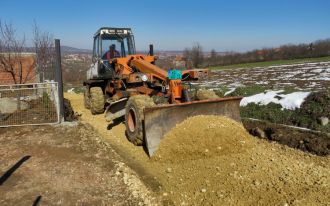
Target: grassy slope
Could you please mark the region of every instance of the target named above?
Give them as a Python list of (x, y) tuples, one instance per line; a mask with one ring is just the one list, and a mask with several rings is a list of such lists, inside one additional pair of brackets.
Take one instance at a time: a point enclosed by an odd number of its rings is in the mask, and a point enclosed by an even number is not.
[(281, 65), (294, 64), (310, 62), (315, 62), (330, 61), (330, 56), (326, 56), (328, 57), (312, 58), (299, 59), (287, 60), (282, 60), (272, 61), (260, 62), (250, 63), (238, 64), (228, 65), (222, 66), (210, 67), (210, 69), (215, 70), (227, 69), (244, 68), (263, 67)]
[[(282, 109), (281, 105), (273, 103), (266, 105), (260, 105), (251, 103), (246, 106), (240, 108), (241, 116), (247, 118), (253, 118), (268, 121), (274, 123), (278, 123), (282, 124), (298, 126), (308, 128), (325, 132), (330, 132), (330, 124), (325, 126), (321, 126), (318, 122), (318, 117), (324, 116), (325, 117), (330, 117), (329, 114), (330, 110), (328, 105), (330, 105), (330, 93), (326, 91), (327, 92), (320, 92), (312, 94), (313, 96), (307, 98), (301, 108), (293, 110)], [(258, 85), (254, 85), (256, 86), (239, 87), (232, 93), (228, 96), (251, 96), (255, 94), (261, 93), (268, 89), (274, 89)], [(291, 93), (296, 90), (293, 88), (284, 88), (283, 94)], [(224, 93), (219, 90), (214, 91), (220, 96)]]

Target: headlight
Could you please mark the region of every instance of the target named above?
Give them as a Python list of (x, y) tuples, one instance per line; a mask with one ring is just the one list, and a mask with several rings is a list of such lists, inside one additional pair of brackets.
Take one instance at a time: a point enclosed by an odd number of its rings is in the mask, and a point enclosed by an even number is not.
[(144, 74), (141, 76), (142, 81), (144, 81), (144, 82), (148, 80), (148, 76)]

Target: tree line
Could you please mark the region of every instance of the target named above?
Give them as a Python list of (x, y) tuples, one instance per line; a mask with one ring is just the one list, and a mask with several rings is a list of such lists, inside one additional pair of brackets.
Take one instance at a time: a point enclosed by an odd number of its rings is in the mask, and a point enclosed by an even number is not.
[(246, 63), (267, 61), (296, 59), (305, 58), (321, 57), (330, 56), (330, 39), (325, 39), (323, 40), (319, 40), (309, 44), (288, 44), (275, 48), (264, 48), (260, 50), (254, 50), (242, 53), (236, 52), (228, 52), (224, 54), (219, 55), (214, 49), (210, 52), (208, 56), (204, 55), (202, 47), (199, 43), (194, 43), (192, 47), (184, 50), (183, 56), (187, 63), (186, 64), (188, 68), (192, 68), (212, 66), (220, 66), (234, 64)]

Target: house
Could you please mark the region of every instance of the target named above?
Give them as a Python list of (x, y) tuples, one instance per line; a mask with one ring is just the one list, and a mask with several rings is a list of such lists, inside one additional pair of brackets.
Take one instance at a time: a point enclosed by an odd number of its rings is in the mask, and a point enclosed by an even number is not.
[(175, 68), (186, 68), (187, 64), (186, 66), (186, 60), (183, 56), (177, 55), (173, 61), (173, 64)]
[[(1, 53), (0, 56), (0, 85), (4, 85), (15, 84), (14, 77), (13, 79), (13, 74), (15, 74), (16, 84), (25, 83), (34, 83), (38, 82), (38, 78), (36, 70), (36, 60), (35, 62), (36, 57), (35, 53), (25, 53), (21, 54), (17, 57), (15, 57), (12, 53), (10, 63), (8, 59), (9, 53)], [(14, 68), (12, 73), (5, 70), (4, 64), (8, 64), (7, 65), (11, 64)]]

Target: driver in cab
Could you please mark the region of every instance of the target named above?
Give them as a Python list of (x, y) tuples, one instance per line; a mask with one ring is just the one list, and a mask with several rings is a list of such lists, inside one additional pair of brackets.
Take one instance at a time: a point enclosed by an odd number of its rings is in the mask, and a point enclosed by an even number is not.
[(113, 44), (109, 46), (109, 50), (103, 55), (102, 59), (108, 60), (113, 58), (117, 58), (120, 57), (120, 53), (116, 50), (116, 48), (115, 44)]

